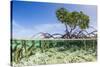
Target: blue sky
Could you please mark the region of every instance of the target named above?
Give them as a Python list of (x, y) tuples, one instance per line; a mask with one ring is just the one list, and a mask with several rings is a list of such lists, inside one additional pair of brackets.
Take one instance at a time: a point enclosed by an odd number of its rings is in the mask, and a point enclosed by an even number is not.
[(30, 36), (34, 35), (39, 32), (47, 32), (52, 34), (55, 33), (61, 33), (63, 34), (65, 30), (65, 26), (58, 21), (56, 17), (56, 14), (55, 13), (57, 9), (63, 7), (67, 9), (67, 10), (71, 12), (74, 11), (82, 11), (89, 16), (90, 16), (90, 24), (92, 27), (93, 25), (95, 29), (97, 26), (97, 7), (93, 5), (81, 5), (69, 4), (65, 4), (49, 3), (37, 2), (33, 2), (17, 1), (13, 1), (12, 16), (13, 31), (12, 31), (14, 39), (15, 38), (23, 38), (32, 37)]

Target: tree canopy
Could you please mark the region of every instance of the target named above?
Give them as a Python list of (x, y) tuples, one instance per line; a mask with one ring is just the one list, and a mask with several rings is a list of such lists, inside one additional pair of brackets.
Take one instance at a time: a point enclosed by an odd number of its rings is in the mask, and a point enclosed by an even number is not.
[[(80, 29), (85, 29), (89, 27), (89, 20), (90, 22), (89, 16), (83, 13), (82, 11), (78, 12), (76, 11), (70, 12), (66, 9), (65, 8), (61, 8), (56, 11), (56, 15), (58, 19), (61, 23), (65, 24), (65, 26), (69, 26), (71, 29), (75, 29), (77, 25), (78, 26), (79, 26)], [(67, 32), (68, 32), (68, 31), (67, 30)]]
[[(71, 37), (71, 32), (72, 34), (73, 30), (77, 29), (75, 28), (78, 27), (82, 30), (84, 30), (88, 28), (89, 28), (89, 24), (90, 20), (89, 16), (82, 12), (83, 11), (77, 12), (78, 11), (69, 12), (67, 9), (63, 8), (58, 8), (60, 9), (56, 10), (56, 16), (59, 21), (65, 25), (66, 29), (66, 34), (70, 33), (69, 34)], [(69, 26), (70, 29), (68, 29)]]

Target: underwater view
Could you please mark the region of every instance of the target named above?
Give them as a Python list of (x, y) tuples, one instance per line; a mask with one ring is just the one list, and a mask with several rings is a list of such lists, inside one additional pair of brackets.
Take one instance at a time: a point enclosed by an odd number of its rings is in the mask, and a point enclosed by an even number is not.
[(11, 63), (13, 66), (24, 66), (37, 65), (52, 64), (57, 64), (72, 63), (88, 62), (93, 62), (97, 60), (97, 40), (12, 40), (11, 43), (12, 41), (11, 49), (12, 53), (11, 51), (12, 58)]

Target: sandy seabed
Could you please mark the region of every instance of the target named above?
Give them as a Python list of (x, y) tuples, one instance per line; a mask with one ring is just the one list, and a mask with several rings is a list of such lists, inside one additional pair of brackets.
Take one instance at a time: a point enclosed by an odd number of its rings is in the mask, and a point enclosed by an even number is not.
[(97, 52), (90, 49), (86, 50), (81, 49), (79, 50), (75, 50), (72, 48), (68, 50), (69, 49), (57, 48), (51, 48), (49, 49), (44, 52), (43, 53), (39, 51), (40, 50), (35, 51), (34, 55), (29, 56), (31, 57), (26, 58), (22, 58), (18, 64), (17, 64), (14, 62), (12, 62), (13, 66), (16, 67), (30, 66), (35, 65), (40, 65), (55, 64), (59, 64), (74, 63), (78, 63), (89, 62), (93, 62), (97, 60)]

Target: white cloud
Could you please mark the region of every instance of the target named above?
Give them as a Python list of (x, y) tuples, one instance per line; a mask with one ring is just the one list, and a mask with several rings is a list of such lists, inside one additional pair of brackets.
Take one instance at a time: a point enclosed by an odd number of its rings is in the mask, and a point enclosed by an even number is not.
[(13, 22), (13, 27), (12, 25), (13, 30), (12, 28), (12, 34), (14, 38), (25, 38), (29, 37), (32, 31), (31, 29), (24, 28), (24, 27), (18, 24), (14, 21)]
[(30, 38), (34, 35), (40, 32), (51, 33), (49, 34), (58, 33), (63, 33), (64, 31), (64, 25), (59, 23), (53, 24), (48, 23), (50, 24), (42, 24), (36, 25), (31, 28), (26, 28), (18, 24), (14, 21), (13, 22), (13, 37), (16, 38)]
[(42, 24), (34, 26), (34, 29), (39, 32), (47, 32), (51, 33), (60, 32), (62, 30), (63, 32), (64, 28), (64, 25), (58, 23), (52, 24), (48, 23), (50, 24)]

